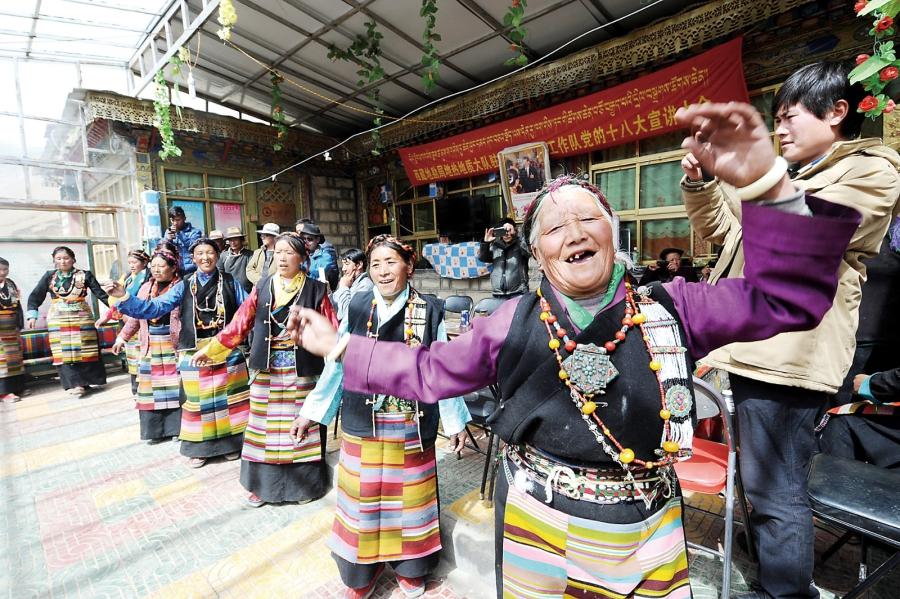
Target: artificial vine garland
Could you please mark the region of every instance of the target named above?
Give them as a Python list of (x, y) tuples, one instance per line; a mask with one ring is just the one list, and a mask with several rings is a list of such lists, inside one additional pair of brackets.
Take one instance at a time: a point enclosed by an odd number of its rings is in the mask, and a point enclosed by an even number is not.
[(869, 94), (859, 104), (857, 110), (874, 119), (884, 113), (890, 113), (895, 109), (895, 103), (884, 91), (890, 82), (898, 78), (900, 63), (897, 58), (893, 40), (888, 40), (896, 33), (895, 20), (900, 9), (900, 0), (858, 0), (854, 7), (856, 14), (861, 17), (871, 15), (875, 19), (869, 34), (874, 38), (873, 55), (863, 54), (859, 55), (856, 60), (857, 66), (849, 74), (850, 83), (860, 82)]
[(221, 27), (217, 32), (218, 37), (224, 41), (229, 41), (231, 37), (231, 31), (237, 21), (237, 15), (232, 0), (221, 0), (219, 6), (219, 12), (217, 20)]
[[(384, 71), (380, 63), (380, 40), (384, 37), (376, 28), (376, 22), (365, 22), (366, 30), (366, 36), (357, 34), (352, 44), (346, 49), (341, 49), (331, 44), (327, 55), (330, 60), (342, 60), (355, 63), (360, 67), (357, 71), (358, 79), (357, 86), (361, 88), (383, 79)], [(381, 116), (384, 112), (380, 99), (380, 91), (377, 85), (373, 85), (366, 94), (373, 104), (376, 115), (372, 123), (379, 128), (382, 124)], [(371, 132), (371, 136), (374, 143), (371, 153), (376, 156), (380, 155), (384, 148), (380, 132), (376, 129)]]
[(169, 89), (164, 77), (163, 69), (159, 69), (154, 77), (155, 89), (154, 110), (155, 112), (153, 124), (159, 131), (162, 144), (162, 148), (159, 152), (160, 159), (165, 160), (172, 156), (181, 156), (182, 152), (175, 142), (174, 132), (172, 128), (169, 94)]
[(286, 117), (282, 105), (282, 94), (280, 86), (284, 79), (279, 73), (273, 72), (271, 76), (272, 89), (271, 92), (272, 97), (271, 110), (271, 114), (276, 132), (276, 140), (273, 146), (274, 151), (278, 151), (282, 150), (288, 135), (288, 127), (286, 123)]
[(509, 66), (523, 66), (528, 64), (529, 60), (524, 48), (524, 41), (526, 33), (526, 29), (521, 26), (527, 4), (527, 0), (512, 0), (510, 7), (503, 19), (504, 26), (511, 28), (507, 34), (511, 42), (510, 49), (518, 54), (506, 60), (505, 64)]
[(441, 36), (434, 32), (437, 10), (437, 0), (422, 0), (422, 6), (420, 11), (420, 15), (425, 21), (425, 29), (422, 36), (423, 42), (423, 54), (421, 63), (425, 68), (422, 78), (425, 91), (430, 91), (434, 88), (439, 77), (439, 71), (440, 63), (437, 50), (433, 43), (441, 41)]

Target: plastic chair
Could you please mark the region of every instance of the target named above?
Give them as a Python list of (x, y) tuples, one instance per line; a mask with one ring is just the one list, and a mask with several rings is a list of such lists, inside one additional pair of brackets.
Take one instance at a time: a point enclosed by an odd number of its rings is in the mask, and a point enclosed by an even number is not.
[(454, 295), (447, 297), (444, 301), (444, 308), (445, 312), (460, 314), (464, 311), (468, 310), (470, 314), (473, 310), (474, 302), (470, 296), (462, 295)]
[[(808, 494), (813, 515), (820, 520), (847, 532), (822, 555), (823, 563), (853, 536), (861, 537), (861, 556), (859, 566), (858, 584), (842, 599), (853, 599), (861, 595), (900, 564), (900, 505), (897, 501), (897, 491), (900, 487), (900, 472), (882, 468), (862, 462), (824, 454), (818, 454), (813, 457), (808, 478)], [(868, 572), (868, 547), (872, 542), (893, 551), (891, 557), (872, 572)]]
[[(693, 454), (691, 459), (676, 464), (675, 468), (682, 490), (711, 495), (725, 494), (725, 537), (722, 552), (694, 543), (687, 543), (692, 548), (719, 556), (723, 561), (722, 598), (730, 598), (731, 562), (733, 539), (735, 488), (737, 492), (751, 555), (756, 554), (749, 528), (749, 516), (737, 465), (737, 448), (733, 426), (733, 405), (730, 399), (730, 391), (723, 392), (726, 397), (709, 384), (695, 376), (693, 380), (695, 401), (698, 420), (719, 417), (722, 421), (725, 444), (695, 437), (693, 441)], [(716, 515), (701, 509), (685, 505), (685, 507)]]
[(489, 297), (481, 300), (475, 305), (474, 312), (474, 316), (489, 316), (507, 300), (501, 298)]

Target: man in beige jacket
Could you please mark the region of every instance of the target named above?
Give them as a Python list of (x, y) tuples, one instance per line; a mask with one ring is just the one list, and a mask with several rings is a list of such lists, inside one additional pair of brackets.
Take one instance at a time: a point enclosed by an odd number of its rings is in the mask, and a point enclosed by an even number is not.
[[(815, 63), (792, 73), (778, 92), (773, 103), (777, 135), (784, 157), (791, 165), (790, 175), (796, 186), (829, 201), (850, 206), (862, 213), (863, 221), (845, 253), (839, 272), (839, 285), (833, 306), (815, 330), (782, 334), (765, 341), (730, 344), (711, 353), (703, 362), (729, 372), (737, 409), (743, 482), (753, 508), (752, 523), (759, 554), (759, 588), (741, 597), (816, 598), (819, 594), (812, 582), (814, 542), (813, 523), (806, 492), (806, 473), (814, 446), (814, 419), (829, 395), (837, 391), (852, 361), (862, 284), (866, 277), (862, 260), (877, 253), (890, 221), (900, 189), (900, 156), (877, 139), (858, 139), (863, 115), (855, 111), (863, 91), (846, 80), (847, 69), (835, 63)], [(706, 240), (724, 247), (709, 283), (725, 277), (741, 277), (744, 265), (740, 205), (734, 189), (705, 178), (695, 157), (688, 154), (681, 163), (686, 175), (682, 182), (683, 198), (692, 227)]]

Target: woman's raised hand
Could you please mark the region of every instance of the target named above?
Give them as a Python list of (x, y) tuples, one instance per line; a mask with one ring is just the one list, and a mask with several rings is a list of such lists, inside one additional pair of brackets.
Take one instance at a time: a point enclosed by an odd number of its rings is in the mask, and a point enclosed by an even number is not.
[(675, 117), (677, 122), (690, 130), (690, 135), (683, 140), (682, 147), (687, 149), (703, 170), (736, 187), (744, 187), (763, 177), (773, 166), (776, 156), (768, 129), (758, 111), (750, 104), (732, 102), (696, 104), (678, 110)]
[(307, 351), (318, 356), (326, 356), (336, 346), (338, 339), (337, 332), (332, 323), (316, 310), (294, 306), (291, 310), (287, 325), (287, 329), (293, 342)]
[(109, 295), (113, 297), (120, 298), (125, 295), (125, 289), (123, 285), (117, 281), (111, 280), (101, 284), (101, 286), (105, 292)]

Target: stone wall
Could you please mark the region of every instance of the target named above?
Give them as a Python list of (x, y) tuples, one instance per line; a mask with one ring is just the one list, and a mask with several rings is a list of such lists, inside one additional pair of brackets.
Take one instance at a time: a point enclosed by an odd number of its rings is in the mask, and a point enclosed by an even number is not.
[(312, 217), (320, 227), (327, 240), (333, 243), (339, 253), (350, 247), (361, 247), (357, 223), (359, 219), (359, 213), (355, 196), (353, 179), (344, 177), (320, 176), (311, 176), (311, 195)]

